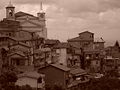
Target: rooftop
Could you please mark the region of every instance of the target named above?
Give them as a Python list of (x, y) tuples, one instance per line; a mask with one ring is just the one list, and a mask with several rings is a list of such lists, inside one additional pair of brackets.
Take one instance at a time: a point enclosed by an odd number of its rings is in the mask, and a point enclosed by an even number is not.
[(71, 69), (70, 72), (71, 74), (76, 75), (81, 75), (86, 74), (88, 73), (84, 70), (80, 68), (74, 68), (76, 69)]
[(29, 16), (35, 17), (35, 16), (28, 13), (27, 13), (20, 11), (16, 13), (15, 12), (15, 17), (19, 17), (28, 15)]
[(50, 45), (60, 43), (60, 41), (55, 39), (47, 39), (46, 41), (45, 39), (45, 44), (52, 44)]
[(0, 21), (0, 28), (1, 28), (14, 29), (15, 30), (19, 28), (20, 28), (20, 22), (11, 20), (3, 19), (4, 20)]
[(71, 71), (69, 70), (71, 69), (66, 66), (59, 64), (52, 64), (50, 65), (64, 71)]
[(89, 31), (85, 31), (80, 33), (79, 34), (79, 35), (84, 33), (88, 33), (95, 34)]
[(94, 42), (105, 42), (102, 37), (100, 38), (96, 38), (95, 37)]
[(70, 48), (70, 44), (63, 42), (65, 43), (60, 43), (53, 48)]
[(52, 66), (53, 67), (66, 72), (71, 70), (69, 69), (71, 68), (69, 68), (66, 66), (56, 63), (54, 64), (50, 64), (46, 66), (39, 68), (39, 70), (42, 69)]
[(18, 78), (25, 77), (33, 78), (38, 79), (38, 78), (43, 76), (45, 75), (40, 74), (36, 71), (30, 71), (32, 72), (27, 72), (20, 74), (18, 74)]

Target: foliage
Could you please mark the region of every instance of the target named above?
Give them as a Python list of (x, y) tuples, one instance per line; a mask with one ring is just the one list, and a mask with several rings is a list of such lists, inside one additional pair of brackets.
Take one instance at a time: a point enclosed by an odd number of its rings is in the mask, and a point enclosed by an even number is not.
[(60, 85), (55, 85), (57, 84), (53, 85), (45, 85), (45, 90), (66, 90)]
[(20, 87), (21, 89), (19, 90), (33, 90), (31, 89), (33, 88), (28, 85), (24, 85)]
[(120, 90), (119, 84), (120, 82), (120, 80), (116, 78), (113, 78), (103, 77), (99, 79), (96, 79), (92, 80), (90, 84), (87, 86), (86, 90)]
[(10, 90), (10, 87), (14, 87), (15, 83), (17, 80), (18, 79), (16, 74), (12, 71), (8, 71), (3, 73), (0, 75), (0, 83), (3, 89), (4, 88), (7, 90), (8, 90), (8, 87)]
[(107, 71), (106, 73), (106, 77), (108, 77), (111, 78), (109, 77), (115, 78), (119, 77), (119, 75), (118, 71), (113, 69), (114, 70)]

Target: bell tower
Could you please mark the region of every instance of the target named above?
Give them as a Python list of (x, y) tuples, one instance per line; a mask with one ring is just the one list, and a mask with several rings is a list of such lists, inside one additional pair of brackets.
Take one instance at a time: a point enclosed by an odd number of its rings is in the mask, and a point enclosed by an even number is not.
[(41, 26), (42, 30), (42, 34), (45, 39), (47, 39), (47, 31), (46, 24), (45, 20), (46, 22), (45, 12), (43, 10), (42, 1), (40, 4), (40, 10), (37, 14), (37, 17), (42, 27)]
[(14, 16), (15, 12), (15, 8), (12, 4), (10, 0), (8, 7), (7, 5), (6, 10), (6, 18), (11, 20), (15, 19), (15, 14)]
[(37, 14), (38, 19), (41, 21), (45, 21), (45, 12), (43, 10), (42, 3), (41, 1), (40, 10)]

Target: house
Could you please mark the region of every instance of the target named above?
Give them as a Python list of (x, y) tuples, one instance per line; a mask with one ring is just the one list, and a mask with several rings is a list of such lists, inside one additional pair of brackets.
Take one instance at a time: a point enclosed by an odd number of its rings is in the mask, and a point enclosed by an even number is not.
[(58, 85), (62, 87), (66, 90), (72, 90), (74, 88), (78, 88), (83, 86), (81, 85), (84, 85), (89, 82), (89, 77), (87, 76), (87, 72), (85, 70), (78, 68), (68, 68), (67, 66), (59, 64), (51, 64), (45, 67), (41, 68), (40, 69), (39, 67), (38, 72), (45, 75), (45, 83), (46, 85), (50, 85), (52, 87), (54, 85)]
[(59, 64), (51, 64), (45, 67), (40, 68), (39, 67), (38, 72), (45, 75), (45, 84), (48, 85), (52, 86), (55, 85), (59, 85), (63, 87), (63, 88), (67, 88), (68, 81), (69, 79), (68, 78), (70, 70), (71, 69), (63, 65)]
[(102, 37), (100, 38), (95, 38), (94, 41), (94, 47), (93, 45), (94, 49), (99, 50), (103, 50), (104, 48), (104, 44), (105, 42)]
[[(99, 72), (101, 69), (101, 62), (103, 58), (104, 42), (105, 41), (101, 38), (94, 38), (94, 33), (88, 31), (84, 31), (84, 32), (79, 33), (79, 36), (68, 40), (68, 42), (71, 46), (79, 48), (75, 50), (76, 53), (76, 50), (79, 50), (79, 54), (78, 54), (80, 58), (81, 66), (81, 68), (85, 69), (91, 72), (91, 70), (95, 72)], [(94, 68), (95, 70), (92, 69)]]
[(67, 43), (59, 43), (58, 45), (54, 46), (54, 50), (55, 50), (57, 57), (58, 55), (56, 63), (57, 63), (64, 64), (62, 65), (68, 66), (68, 58), (72, 56), (71, 48), (69, 44)]
[(120, 58), (120, 49), (119, 42), (117, 40), (114, 45), (115, 46), (110, 46), (105, 48), (106, 54), (107, 56), (111, 56), (115, 58)]
[(68, 86), (68, 90), (74, 90), (72, 89), (76, 90), (85, 88), (88, 83), (89, 83), (90, 79), (88, 76), (88, 73), (84, 70), (80, 68), (71, 68), (70, 73), (69, 82)]
[[(13, 65), (13, 62), (11, 61), (15, 61), (15, 65), (21, 64), (20, 63), (19, 61), (23, 61), (21, 63), (25, 63), (21, 65), (26, 65), (28, 64), (32, 65), (34, 60), (34, 50), (39, 49), (41, 49), (41, 45), (43, 44), (45, 39), (47, 39), (47, 31), (45, 19), (45, 13), (42, 9), (42, 5), (41, 3), (41, 8), (40, 12), (37, 13), (37, 16), (31, 15), (31, 14), (20, 11), (19, 12), (15, 12), (15, 7), (11, 4), (13, 3), (9, 3), (9, 4), (6, 8), (6, 17), (1, 21), (0, 22), (0, 48), (7, 48), (8, 52), (9, 52), (8, 55), (10, 59), (9, 64), (12, 63)], [(28, 58), (30, 58), (33, 60), (29, 60), (28, 62)], [(18, 59), (19, 57), (19, 60), (15, 60), (16, 58)], [(10, 60), (13, 59), (14, 57), (14, 60)], [(19, 45), (18, 43), (19, 41)], [(14, 51), (15, 50), (17, 51)]]
[(45, 87), (44, 75), (40, 74), (35, 71), (30, 71), (32, 72), (25, 72), (21, 74), (18, 74), (18, 79), (16, 83), (16, 85), (21, 86), (25, 85), (29, 85), (34, 89), (44, 89)]
[(87, 48), (93, 48), (94, 37), (94, 33), (92, 33), (88, 31), (84, 31), (84, 32), (79, 33), (79, 36), (68, 40), (69, 43), (71, 43), (69, 44), (73, 46), (76, 45), (78, 46), (86, 49)]
[(45, 40), (45, 46), (43, 47), (47, 47), (51, 48), (56, 45), (60, 43), (60, 41), (55, 39), (49, 39)]
[(112, 70), (118, 69), (120, 64), (120, 59), (119, 58), (115, 58), (111, 56), (107, 56), (103, 59), (105, 60), (104, 65), (104, 72), (106, 72)]
[(46, 64), (50, 64), (52, 62), (51, 57), (51, 49), (47, 47), (45, 48), (38, 49), (34, 51), (34, 58), (35, 60), (34, 65), (36, 68), (40, 68), (41, 67), (46, 66)]

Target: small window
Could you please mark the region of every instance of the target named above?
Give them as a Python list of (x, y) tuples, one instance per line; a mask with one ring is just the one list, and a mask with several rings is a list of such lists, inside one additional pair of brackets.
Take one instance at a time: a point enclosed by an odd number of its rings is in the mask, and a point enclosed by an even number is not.
[(38, 83), (42, 83), (42, 77), (39, 77), (37, 81)]
[(11, 36), (11, 33), (9, 33), (9, 36)]

